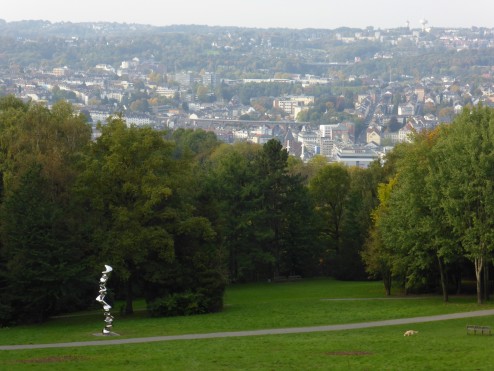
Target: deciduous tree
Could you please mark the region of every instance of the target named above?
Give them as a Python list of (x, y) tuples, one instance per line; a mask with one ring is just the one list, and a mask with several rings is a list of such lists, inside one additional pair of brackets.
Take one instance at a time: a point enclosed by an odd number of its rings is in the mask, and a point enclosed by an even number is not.
[(165, 140), (160, 132), (147, 128), (128, 127), (120, 117), (114, 117), (109, 120), (108, 125), (101, 127), (102, 134), (91, 148), (84, 163), (84, 169), (79, 180), (79, 191), (83, 200), (89, 207), (89, 215), (93, 224), (93, 242), (97, 249), (97, 255), (113, 267), (125, 284), (126, 290), (126, 313), (133, 313), (133, 282), (142, 279), (142, 269), (151, 257), (165, 261), (173, 260), (174, 250), (174, 229), (180, 217), (180, 211), (176, 199), (176, 188), (180, 181), (178, 163), (172, 159), (173, 143)]
[(464, 110), (462, 114), (456, 118), (454, 122), (440, 139), (434, 149), (435, 169), (434, 181), (437, 198), (456, 237), (465, 251), (466, 256), (474, 263), (477, 285), (477, 300), (480, 304), (483, 300), (481, 288), (482, 272), (493, 251), (494, 241), (494, 173), (494, 110), (486, 107), (477, 107), (471, 110)]

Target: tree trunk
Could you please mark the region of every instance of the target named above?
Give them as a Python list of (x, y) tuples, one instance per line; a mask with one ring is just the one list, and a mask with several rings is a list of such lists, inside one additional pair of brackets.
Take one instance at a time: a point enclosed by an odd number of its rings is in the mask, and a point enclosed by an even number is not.
[(386, 295), (386, 296), (390, 296), (391, 294), (392, 277), (390, 272), (385, 272), (387, 273), (383, 273), (383, 281), (385, 289)]
[(446, 275), (444, 271), (444, 265), (440, 256), (437, 256), (439, 269), (440, 273), (440, 277), (442, 290), (443, 294), (443, 300), (446, 302), (448, 302), (449, 298), (448, 294), (446, 278)]
[(236, 282), (238, 278), (238, 268), (236, 252), (236, 248), (237, 247), (233, 246), (230, 248), (229, 261), (229, 265), (230, 279), (232, 282)]
[(483, 258), (482, 256), (480, 257), (476, 257), (474, 260), (476, 279), (477, 300), (478, 305), (483, 303), (482, 296), (482, 291), (481, 286), (482, 278), (481, 273), (482, 275), (483, 262)]
[(126, 298), (125, 315), (129, 315), (134, 313), (133, 308), (133, 301), (132, 284), (131, 277), (129, 277), (129, 278), (126, 282)]
[(489, 271), (488, 266), (486, 261), (484, 259), (483, 278), (483, 288), (484, 294), (483, 296), (484, 300), (488, 301), (489, 299)]
[(273, 268), (273, 278), (276, 277), (280, 276), (281, 256), (280, 249), (278, 244), (278, 240), (275, 240), (274, 243), (275, 246), (274, 249), (275, 260)]

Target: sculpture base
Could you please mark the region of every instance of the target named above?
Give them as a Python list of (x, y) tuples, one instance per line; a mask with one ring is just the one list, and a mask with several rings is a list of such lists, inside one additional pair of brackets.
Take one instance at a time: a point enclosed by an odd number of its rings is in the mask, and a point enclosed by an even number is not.
[(106, 333), (107, 334), (100, 332), (98, 333), (93, 333), (94, 336), (101, 336), (105, 337), (112, 336), (120, 336), (120, 334), (114, 332)]

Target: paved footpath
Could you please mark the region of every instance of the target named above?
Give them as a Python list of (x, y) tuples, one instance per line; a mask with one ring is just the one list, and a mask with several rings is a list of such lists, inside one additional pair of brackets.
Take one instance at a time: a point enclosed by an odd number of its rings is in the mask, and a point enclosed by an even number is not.
[(63, 343), (42, 344), (12, 345), (0, 346), (0, 350), (19, 350), (26, 349), (59, 348), (108, 345), (129, 344), (183, 340), (207, 339), (218, 338), (256, 336), (268, 335), (289, 334), (319, 332), (335, 331), (356, 329), (377, 327), (421, 323), (457, 319), (479, 317), (494, 315), (494, 310), (483, 310), (478, 311), (418, 317), (388, 320), (348, 324), (306, 327), (271, 329), (243, 331), (210, 333), (202, 334), (191, 334), (168, 336), (163, 336), (136, 338), (118, 339), (94, 341), (90, 341)]

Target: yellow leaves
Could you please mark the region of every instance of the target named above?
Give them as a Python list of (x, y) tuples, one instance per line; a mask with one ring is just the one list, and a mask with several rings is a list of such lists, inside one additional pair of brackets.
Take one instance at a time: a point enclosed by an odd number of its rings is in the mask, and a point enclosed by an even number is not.
[[(391, 192), (391, 188), (390, 183), (379, 183), (377, 192), (379, 201), (380, 201), (380, 204), (386, 204), (389, 199), (390, 194)], [(396, 177), (395, 177), (391, 179), (396, 179)]]
[(156, 97), (148, 99), (148, 102), (150, 106), (157, 106), (159, 103), (159, 99)]
[(163, 202), (167, 200), (172, 196), (173, 192), (171, 188), (164, 186), (154, 186), (156, 187), (146, 188), (145, 190), (148, 197), (146, 201), (144, 202), (143, 207), (144, 211), (152, 213), (155, 207), (163, 204)]
[(7, 177), (13, 181), (7, 184), (7, 188), (15, 186), (16, 179), (35, 163), (41, 165), (43, 176), (48, 179), (59, 188), (67, 184), (73, 174), (71, 169), (73, 156), (81, 151), (90, 141), (90, 129), (83, 116), (75, 114), (71, 105), (65, 102), (57, 102), (51, 110), (39, 105), (29, 105), (26, 110), (9, 110), (1, 112), (3, 126), (0, 132), (0, 141), (2, 145), (2, 149), (6, 155), (4, 165), (11, 174)]

